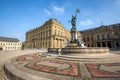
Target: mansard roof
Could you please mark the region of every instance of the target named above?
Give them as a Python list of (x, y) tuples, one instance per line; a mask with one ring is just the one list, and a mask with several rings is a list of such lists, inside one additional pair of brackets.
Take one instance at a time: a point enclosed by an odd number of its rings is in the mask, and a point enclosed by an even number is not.
[(0, 36), (0, 41), (13, 42), (17, 42), (20, 41), (16, 38), (3, 37)]
[(27, 33), (31, 32), (39, 28), (44, 27), (46, 27), (44, 26), (52, 22), (53, 21), (57, 23), (58, 23), (63, 26), (64, 29), (64, 25), (56, 19), (54, 18), (52, 18), (50, 19), (49, 20), (44, 22), (43, 24), (38, 27), (31, 29), (30, 30), (25, 33)]
[(120, 23), (116, 23), (118, 24), (105, 25), (102, 25), (98, 27), (85, 30), (79, 31), (82, 33), (87, 32), (91, 32), (101, 30), (102, 28), (106, 29), (111, 27), (114, 28), (119, 27), (120, 29)]

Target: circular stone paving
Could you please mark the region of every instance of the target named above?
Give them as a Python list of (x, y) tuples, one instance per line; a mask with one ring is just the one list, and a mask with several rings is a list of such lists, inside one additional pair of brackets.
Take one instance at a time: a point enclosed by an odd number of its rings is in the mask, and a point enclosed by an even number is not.
[[(120, 55), (117, 55), (117, 54), (111, 58), (100, 58), (100, 60), (94, 57), (95, 58), (85, 58), (85, 60), (81, 60), (78, 56), (76, 61), (72, 60), (77, 58), (73, 57), (71, 61), (71, 58), (67, 59), (67, 60), (60, 58), (58, 57), (60, 56), (55, 56), (42, 53), (45, 55), (40, 55), (40, 53), (36, 53), (32, 54), (24, 55), (16, 57), (15, 57), (6, 61), (5, 66), (5, 70), (6, 74), (9, 78), (11, 80), (109, 80), (119, 80), (120, 78)], [(90, 62), (87, 60), (91, 60)]]

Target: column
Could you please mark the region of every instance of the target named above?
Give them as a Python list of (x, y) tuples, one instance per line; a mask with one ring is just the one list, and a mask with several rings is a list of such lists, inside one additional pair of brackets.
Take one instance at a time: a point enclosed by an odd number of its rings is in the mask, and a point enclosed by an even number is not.
[(61, 49), (63, 46), (63, 40), (61, 40)]
[(61, 48), (61, 39), (59, 39), (59, 48)]
[(97, 43), (96, 41), (94, 47), (97, 47)]
[(42, 40), (41, 38), (40, 44), (40, 48), (42, 48)]
[(59, 48), (59, 39), (57, 40), (58, 42), (57, 41), (58, 44), (57, 48)]
[(43, 40), (41, 38), (41, 48), (43, 48)]
[(56, 48), (56, 37), (54, 40), (54, 48)]
[(57, 48), (59, 48), (59, 39), (56, 41), (58, 41), (58, 45)]
[(100, 46), (102, 47), (102, 42), (100, 42)]
[(108, 47), (107, 40), (106, 42), (106, 47)]
[(55, 38), (53, 38), (53, 48), (55, 48)]
[(93, 45), (93, 47), (96, 47), (96, 42), (94, 42)]
[(60, 48), (62, 48), (62, 40), (60, 38)]
[(114, 48), (114, 45), (112, 41), (111, 44), (111, 48)]
[(119, 43), (119, 49), (120, 47), (120, 41), (118, 41)]
[(48, 47), (48, 41), (46, 39), (46, 50)]
[(53, 48), (53, 37), (51, 37), (50, 44), (50, 48)]
[(112, 41), (114, 42), (114, 48), (118, 47), (116, 45), (116, 41)]

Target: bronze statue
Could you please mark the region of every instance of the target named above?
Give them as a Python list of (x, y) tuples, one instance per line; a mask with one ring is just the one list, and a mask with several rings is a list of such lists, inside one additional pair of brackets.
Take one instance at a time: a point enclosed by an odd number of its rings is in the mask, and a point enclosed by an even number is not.
[(74, 27), (76, 30), (76, 16), (72, 15), (71, 24), (73, 29)]
[(76, 15), (77, 17), (76, 13), (79, 13), (79, 9), (76, 9), (75, 16), (73, 14), (72, 17), (71, 21), (72, 29), (70, 30), (76, 30)]

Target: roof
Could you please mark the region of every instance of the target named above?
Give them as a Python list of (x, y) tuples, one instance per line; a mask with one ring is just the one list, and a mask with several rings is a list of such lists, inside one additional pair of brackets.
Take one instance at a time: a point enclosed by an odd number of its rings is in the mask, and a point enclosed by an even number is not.
[(17, 42), (20, 41), (16, 38), (12, 38), (4, 37), (0, 37), (0, 41), (13, 42)]
[(107, 27), (105, 28), (109, 27), (120, 26), (120, 23), (117, 23), (118, 24), (105, 25), (107, 26), (103, 25), (102, 25), (98, 27), (85, 30), (80, 31), (78, 32), (84, 33), (82, 32), (94, 31), (95, 31), (103, 27)]
[[(38, 27), (31, 29), (25, 33), (28, 33), (38, 29), (38, 28), (45, 27), (47, 27), (44, 25), (48, 24), (51, 25), (49, 24), (50, 22), (54, 21), (60, 24), (60, 26), (61, 24), (64, 29), (64, 25), (56, 19), (52, 18), (50, 19), (49, 20), (44, 22), (44, 24), (43, 24)], [(52, 24), (53, 23), (51, 23), (51, 24)]]
[(94, 31), (100, 28), (98, 27), (94, 28), (93, 28), (85, 30), (80, 31), (78, 31), (82, 33), (83, 32)]

